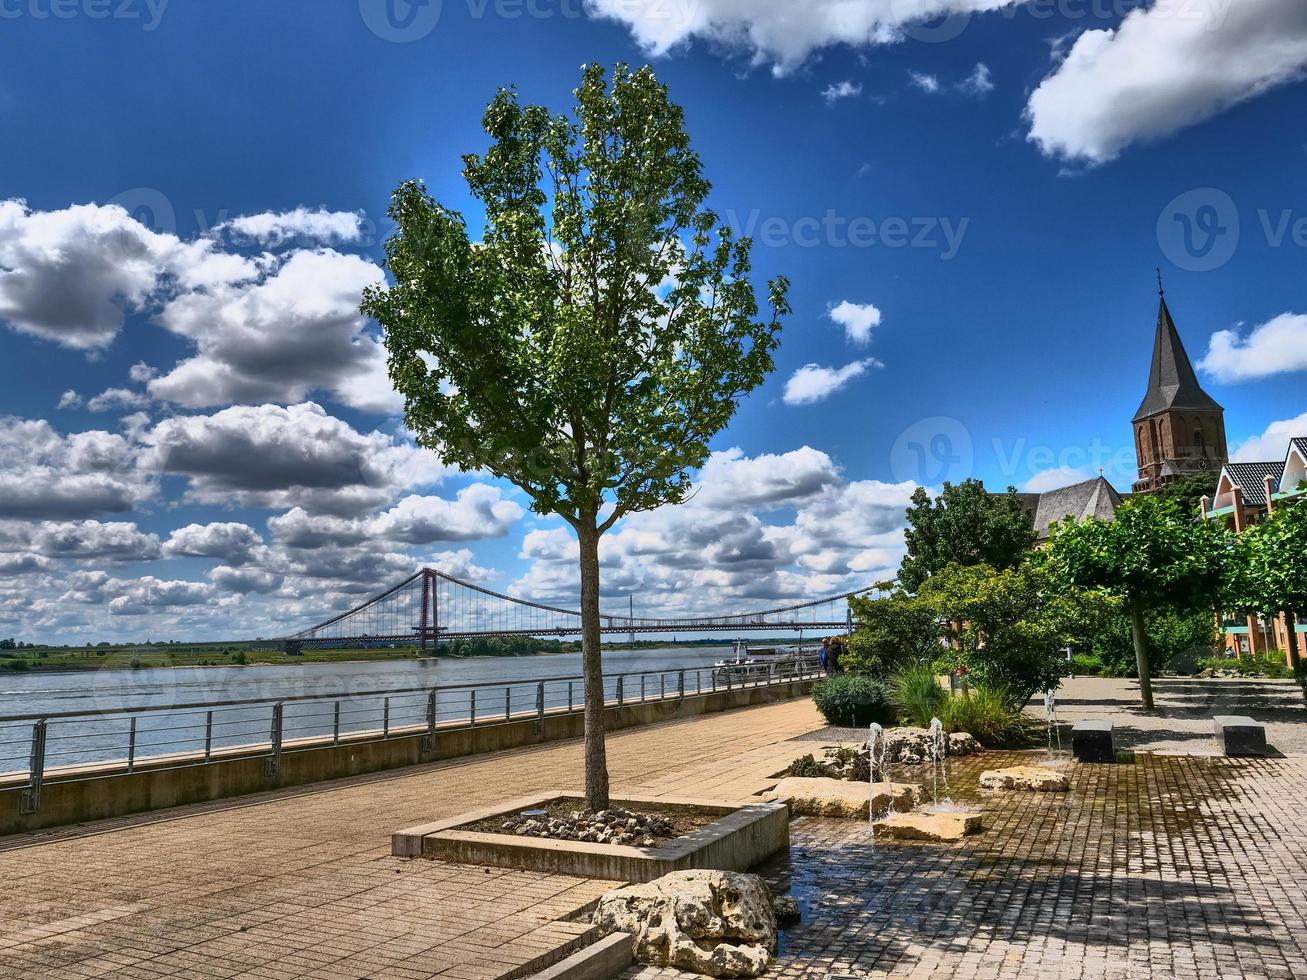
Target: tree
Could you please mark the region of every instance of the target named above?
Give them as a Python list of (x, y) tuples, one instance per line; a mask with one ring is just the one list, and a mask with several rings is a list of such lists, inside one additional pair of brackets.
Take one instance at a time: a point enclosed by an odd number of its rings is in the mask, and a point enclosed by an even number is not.
[(1048, 614), (1050, 607), (1041, 588), (1044, 576), (1030, 564), (999, 570), (985, 564), (951, 565), (932, 576), (922, 588), (918, 597), (933, 605), (942, 621), (946, 623), (950, 645), (941, 652), (953, 668), (964, 668), (983, 687), (997, 693), (1005, 691), (1009, 704), (1020, 709), (1035, 692), (1056, 687), (1059, 681), (1063, 640), (1058, 621)]
[(941, 493), (932, 499), (928, 492), (920, 487), (914, 492), (907, 516), (909, 526), (905, 532), (906, 553), (899, 570), (899, 582), (904, 589), (914, 593), (932, 576), (951, 564), (967, 566), (985, 564), (997, 570), (1018, 568), (1037, 537), (1031, 516), (1013, 488), (1001, 495), (989, 494), (981, 481), (969, 479), (960, 484), (944, 483)]
[(1211, 521), (1192, 521), (1175, 502), (1149, 496), (1130, 500), (1119, 509), (1113, 521), (1090, 519), (1077, 524), (1071, 517), (1053, 529), (1049, 558), (1054, 571), (1068, 587), (1103, 589), (1124, 599), (1129, 614), (1142, 702), (1145, 710), (1153, 710), (1147, 625), (1148, 611), (1167, 606), (1185, 610), (1215, 608), (1228, 556), (1229, 534)]
[(771, 372), (789, 283), (780, 277), (769, 283), (770, 316), (760, 320), (750, 273), (751, 241), (734, 237), (703, 204), (710, 188), (683, 126), (683, 114), (648, 67), (633, 72), (618, 64), (609, 83), (601, 67), (585, 66), (572, 119), (520, 104), (513, 89), (499, 91), (482, 118), (492, 143), (484, 155), (465, 155), (463, 176), (485, 215), (480, 241), (471, 241), (464, 216), (441, 205), (415, 180), (398, 187), (388, 212), (399, 230), (385, 245), (393, 286), (368, 289), (361, 308), (384, 327), (390, 378), (405, 400), (405, 420), (419, 442), (465, 470), (484, 469), (527, 492), (537, 513), (560, 515), (576, 532), (579, 550), (585, 702), (586, 802), (597, 810), (608, 804), (599, 612), (601, 535), (626, 515), (680, 502), (689, 490), (689, 471), (707, 461), (709, 440), (729, 422), (738, 402)]
[(1153, 490), (1152, 495), (1161, 499), (1175, 502), (1184, 514), (1195, 520), (1202, 519), (1199, 512), (1202, 498), (1206, 497), (1210, 500), (1214, 498), (1219, 480), (1219, 471), (1187, 476)]
[(1307, 610), (1307, 563), (1302, 559), (1307, 553), (1307, 505), (1279, 507), (1266, 520), (1250, 527), (1237, 537), (1227, 591), (1228, 605), (1244, 612), (1273, 617), (1285, 614), (1288, 627), (1288, 663), (1298, 677), (1302, 676), (1301, 659), (1296, 627), (1296, 617)]
[(849, 602), (854, 628), (849, 638), (847, 652), (841, 661), (844, 667), (853, 672), (883, 677), (898, 667), (911, 663), (931, 662), (943, 653), (940, 613), (931, 602), (900, 590), (896, 590), (889, 595), (881, 598), (850, 597)]

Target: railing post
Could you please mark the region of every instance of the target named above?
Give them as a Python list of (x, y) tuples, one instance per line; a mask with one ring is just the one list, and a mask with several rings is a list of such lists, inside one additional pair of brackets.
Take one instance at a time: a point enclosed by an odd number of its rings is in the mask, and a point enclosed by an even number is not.
[(476, 723), (476, 691), (474, 687), (470, 692), (470, 714), (469, 727), (475, 727)]
[(282, 742), (284, 703), (279, 701), (274, 704), (270, 730), (270, 755), (265, 761), (265, 776), (272, 778), (279, 776)]
[(438, 688), (433, 688), (428, 697), (427, 714), (428, 734), (433, 740), (436, 734), (437, 716)]
[(573, 681), (568, 681), (568, 712), (570, 713), (574, 710), (573, 689)]
[(47, 722), (43, 719), (36, 722), (33, 727), (29, 766), (29, 785), (22, 793), (19, 802), (19, 812), (23, 815), (35, 814), (40, 808), (41, 794), (44, 772), (47, 729)]
[(128, 773), (132, 773), (134, 769), (136, 749), (137, 729), (137, 718), (133, 716), (130, 720), (127, 768)]
[(537, 687), (536, 708), (537, 706), (537, 717), (540, 722), (543, 722), (545, 713), (545, 687), (544, 682), (540, 682)]
[(683, 700), (685, 696), (685, 672), (682, 668), (678, 673), (678, 698)]
[(390, 720), (390, 697), (386, 696), (383, 700), (383, 738), (388, 738), (389, 734)]
[(665, 689), (665, 674), (660, 673), (660, 691), (659, 700), (664, 700), (666, 696)]
[(511, 687), (505, 686), (505, 708), (504, 719), (506, 723), (511, 719)]
[(640, 700), (642, 704), (646, 699), (646, 676), (642, 673), (640, 676)]
[(338, 745), (340, 740), (340, 723), (341, 709), (340, 702), (338, 699), (334, 704), (333, 733), (333, 744)]
[(212, 748), (213, 718), (213, 710), (206, 711), (205, 738), (205, 751), (204, 758), (206, 763), (211, 762)]
[(620, 707), (624, 706), (624, 675), (619, 675), (617, 679), (616, 691), (617, 695), (618, 705)]

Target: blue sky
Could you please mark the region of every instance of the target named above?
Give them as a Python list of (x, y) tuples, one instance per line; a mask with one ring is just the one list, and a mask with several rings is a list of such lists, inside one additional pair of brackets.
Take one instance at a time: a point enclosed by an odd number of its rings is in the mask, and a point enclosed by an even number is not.
[[(187, 2), (0, 0), (0, 303), (0, 355), (7, 366), (0, 425), (8, 504), (0, 504), (0, 634), (47, 640), (235, 633), (298, 623), (378, 589), (423, 562), (549, 600), (575, 590), (566, 535), (508, 486), (452, 471), (409, 443), (381, 373), (374, 328), (351, 314), (357, 290), (379, 276), (389, 191), (416, 175), (449, 207), (467, 207), (458, 158), (485, 145), (479, 114), (500, 84), (562, 112), (584, 62), (650, 62), (681, 104), (724, 220), (754, 235), (757, 276), (788, 275), (793, 306), (773, 377), (741, 407), (689, 508), (625, 521), (605, 553), (609, 593), (637, 592), (646, 608), (739, 608), (868, 584), (896, 567), (903, 500), (914, 483), (976, 475), (992, 486), (1050, 486), (1104, 470), (1124, 490), (1134, 477), (1129, 421), (1143, 393), (1156, 313), (1155, 267), (1162, 267), (1172, 311), (1208, 389), (1226, 408), (1230, 443), (1255, 458), (1307, 424), (1305, 93), (1307, 14), (1296, 0), (1010, 3), (993, 0), (871, 0), (845, 5), (715, 0), (453, 0), (414, 8), (399, 0)], [(918, 459), (947, 445), (947, 470)]]

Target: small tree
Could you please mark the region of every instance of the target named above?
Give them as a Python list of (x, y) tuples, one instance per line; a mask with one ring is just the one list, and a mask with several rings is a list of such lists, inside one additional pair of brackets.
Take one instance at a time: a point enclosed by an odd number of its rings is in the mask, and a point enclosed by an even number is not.
[(1071, 517), (1054, 529), (1049, 554), (1055, 572), (1071, 587), (1098, 588), (1122, 597), (1129, 613), (1142, 703), (1146, 711), (1153, 708), (1146, 618), (1151, 609), (1167, 605), (1183, 609), (1215, 608), (1228, 553), (1229, 535), (1212, 521), (1192, 521), (1175, 502), (1144, 496), (1127, 502), (1110, 522), (1092, 519), (1077, 524)]
[(600, 634), (600, 536), (626, 515), (681, 501), (689, 489), (688, 471), (707, 461), (709, 440), (729, 422), (740, 398), (758, 386), (771, 370), (788, 283), (781, 277), (770, 283), (770, 317), (760, 320), (750, 276), (751, 241), (734, 237), (702, 203), (710, 191), (676, 105), (648, 67), (633, 72), (618, 64), (609, 84), (601, 67), (587, 66), (576, 94), (575, 121), (520, 103), (512, 90), (500, 90), (483, 117), (492, 144), (486, 154), (465, 156), (464, 177), (484, 212), (484, 232), (474, 244), (462, 215), (438, 204), (417, 181), (399, 186), (388, 212), (399, 229), (385, 247), (394, 286), (368, 289), (361, 308), (384, 327), (391, 380), (405, 399), (405, 420), (419, 442), (465, 470), (484, 469), (521, 487), (539, 513), (560, 515), (578, 536), (585, 691), (585, 772), (587, 805), (600, 810), (608, 805)]
[(880, 598), (850, 597), (849, 603), (854, 629), (848, 640), (848, 650), (840, 662), (847, 670), (882, 678), (899, 667), (911, 663), (931, 662), (943, 653), (940, 614), (932, 603), (897, 589), (890, 595)]
[(899, 570), (899, 584), (909, 592), (917, 592), (928, 578), (952, 564), (967, 566), (985, 564), (999, 571), (1020, 566), (1026, 553), (1035, 544), (1036, 536), (1032, 518), (1013, 488), (1001, 495), (989, 494), (981, 481), (969, 479), (960, 484), (944, 483), (940, 494), (932, 498), (924, 488), (916, 488), (907, 515), (909, 526), (905, 532), (906, 553)]
[(1300, 504), (1277, 509), (1264, 521), (1249, 528), (1238, 537), (1228, 585), (1228, 605), (1245, 612), (1273, 617), (1284, 614), (1288, 627), (1288, 661), (1297, 676), (1302, 676), (1300, 651), (1296, 629), (1296, 617), (1307, 609), (1307, 515), (1307, 506)]

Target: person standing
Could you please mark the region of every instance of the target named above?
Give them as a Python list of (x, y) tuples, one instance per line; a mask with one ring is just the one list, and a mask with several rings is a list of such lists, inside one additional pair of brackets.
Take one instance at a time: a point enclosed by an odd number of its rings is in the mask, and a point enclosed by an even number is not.
[(830, 661), (830, 642), (829, 638), (823, 638), (821, 644), (818, 656), (820, 668), (829, 676), (831, 672)]

